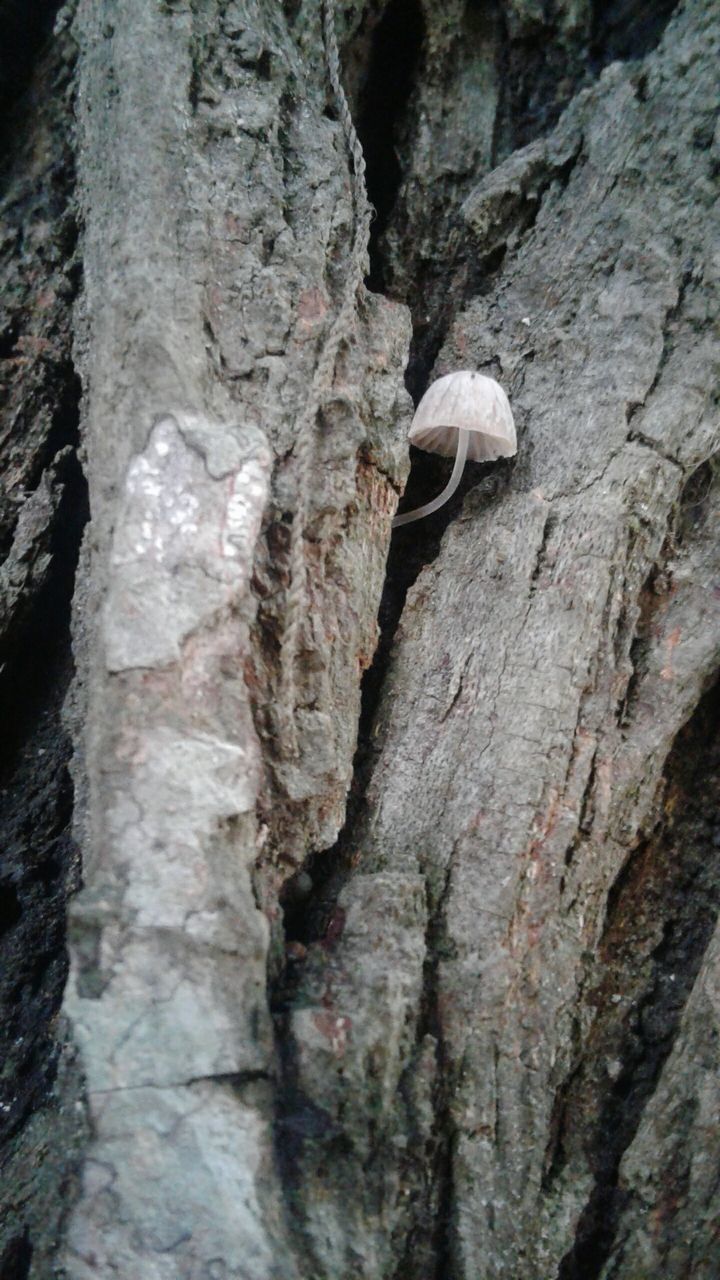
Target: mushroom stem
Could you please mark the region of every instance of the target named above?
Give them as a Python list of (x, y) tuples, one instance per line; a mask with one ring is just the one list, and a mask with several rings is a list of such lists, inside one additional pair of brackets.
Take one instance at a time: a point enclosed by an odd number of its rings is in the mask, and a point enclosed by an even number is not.
[(468, 450), (469, 432), (459, 427), (457, 449), (453, 470), (449, 482), (437, 497), (420, 507), (395, 517), (392, 524), (393, 529), (412, 522), (435, 512), (448, 501), (458, 488), (463, 472)]

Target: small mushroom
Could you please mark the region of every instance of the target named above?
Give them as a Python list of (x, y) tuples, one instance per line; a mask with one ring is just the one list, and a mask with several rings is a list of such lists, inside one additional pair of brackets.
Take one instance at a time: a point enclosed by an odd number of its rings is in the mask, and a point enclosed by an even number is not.
[(508, 398), (501, 387), (494, 379), (473, 371), (457, 371), (438, 378), (428, 389), (418, 405), (409, 430), (409, 440), (419, 448), (456, 459), (448, 484), (437, 497), (420, 507), (393, 518), (393, 528), (412, 522), (433, 513), (448, 501), (460, 483), (466, 459), (474, 461), (488, 461), (515, 455), (517, 448), (515, 426)]

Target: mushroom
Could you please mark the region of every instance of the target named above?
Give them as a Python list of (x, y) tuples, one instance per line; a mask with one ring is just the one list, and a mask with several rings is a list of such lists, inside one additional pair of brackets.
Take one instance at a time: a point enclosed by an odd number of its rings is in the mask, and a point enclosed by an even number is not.
[(409, 440), (421, 449), (456, 459), (449, 482), (437, 497), (420, 507), (395, 517), (393, 521), (393, 528), (412, 522), (435, 512), (454, 494), (460, 482), (466, 459), (474, 461), (491, 461), (501, 457), (512, 457), (517, 451), (515, 426), (508, 398), (502, 388), (494, 379), (473, 371), (457, 371), (438, 378), (428, 389), (418, 405), (408, 433)]

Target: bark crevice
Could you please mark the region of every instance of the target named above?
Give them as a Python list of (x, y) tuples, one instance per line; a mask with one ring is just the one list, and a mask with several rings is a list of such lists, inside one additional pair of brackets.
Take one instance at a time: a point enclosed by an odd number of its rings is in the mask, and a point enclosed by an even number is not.
[(558, 1112), (550, 1127), (559, 1135), (547, 1176), (548, 1188), (572, 1163), (577, 1131), (584, 1131), (585, 1153), (596, 1180), (577, 1225), (575, 1242), (560, 1266), (560, 1280), (597, 1280), (613, 1249), (617, 1228), (629, 1194), (620, 1177), (621, 1159), (636, 1135), (663, 1068), (676, 1042), (684, 1010), (720, 914), (720, 856), (717, 840), (720, 805), (720, 740), (717, 727), (720, 708), (720, 686), (712, 687), (679, 735), (668, 760), (663, 783), (663, 812), (657, 828), (631, 851), (609, 892), (595, 975), (589, 977), (584, 998), (593, 1022), (579, 1060), (557, 1099)]

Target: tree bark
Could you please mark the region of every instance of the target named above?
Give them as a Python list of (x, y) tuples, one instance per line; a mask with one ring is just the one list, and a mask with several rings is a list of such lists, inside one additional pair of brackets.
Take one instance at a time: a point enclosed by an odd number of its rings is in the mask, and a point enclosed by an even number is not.
[[(3, 758), (10, 904), (3, 919), (7, 1061), (6, 1209), (0, 1235), (3, 1280), (126, 1276), (314, 1280), (641, 1280), (717, 1276), (720, 819), (717, 345), (718, 13), (711, 0), (610, 5), (358, 0), (335, 13), (346, 90), (365, 153), (373, 222), (369, 276), (316, 421), (314, 478), (304, 533), (306, 606), (296, 667), (295, 755), (279, 714), (292, 521), (298, 505), (298, 425), (351, 272), (357, 197), (317, 1), (80, 0), (61, 13), (34, 66), (0, 88), (17, 102), (0, 233), (5, 282), (3, 501), (6, 705), (19, 721)], [(390, 534), (410, 466), (405, 439), (413, 404), (432, 379), (455, 368), (479, 368), (507, 389), (519, 431), (517, 462), (470, 464), (460, 493), (438, 514)], [(448, 464), (413, 450), (406, 509), (440, 491)], [(34, 661), (48, 653), (38, 706), (28, 698)], [(62, 939), (65, 894), (70, 896), (68, 985)], [(34, 842), (23, 836), (23, 816), (36, 811)]]

